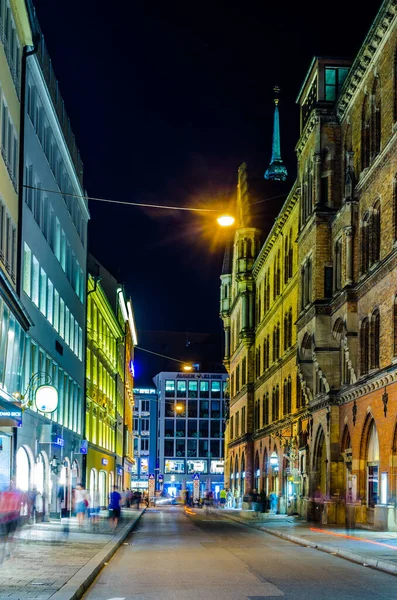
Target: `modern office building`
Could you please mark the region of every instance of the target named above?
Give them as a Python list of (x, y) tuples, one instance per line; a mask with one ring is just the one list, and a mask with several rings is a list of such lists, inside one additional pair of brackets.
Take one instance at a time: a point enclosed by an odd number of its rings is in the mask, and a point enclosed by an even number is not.
[(200, 373), (162, 372), (154, 377), (158, 398), (157, 414), (158, 418), (158, 436), (157, 453), (158, 469), (157, 482), (163, 480), (163, 490), (174, 496), (179, 496), (185, 490), (193, 491), (193, 474), (200, 474), (200, 495), (207, 490), (217, 495), (224, 484), (224, 437), (225, 395), (228, 377), (226, 373)]
[(157, 438), (157, 414), (158, 398), (156, 388), (134, 388), (134, 395), (133, 425), (134, 447), (134, 454), (135, 462), (132, 468), (131, 475), (131, 489), (148, 490), (148, 474), (155, 474), (159, 472), (157, 466), (156, 458)]
[(19, 155), (20, 149), (22, 61), (24, 47), (32, 47), (32, 37), (28, 14), (24, 0), (0, 0), (0, 145), (1, 149), (0, 166), (0, 311), (1, 317), (0, 358), (0, 489), (8, 486), (15, 469), (15, 427), (21, 423), (21, 408), (15, 401), (23, 392), (22, 372), (25, 341), (25, 333), (31, 323), (17, 295), (20, 276), (18, 264), (18, 249), (20, 242), (20, 230), (21, 212), (19, 198), (21, 191), (21, 183), (19, 179)]

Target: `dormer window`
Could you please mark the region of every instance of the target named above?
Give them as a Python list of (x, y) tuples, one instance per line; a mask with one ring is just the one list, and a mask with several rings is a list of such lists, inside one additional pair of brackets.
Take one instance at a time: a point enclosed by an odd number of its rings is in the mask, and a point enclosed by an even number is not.
[(334, 101), (338, 98), (340, 90), (347, 76), (349, 69), (345, 67), (325, 67), (325, 101)]

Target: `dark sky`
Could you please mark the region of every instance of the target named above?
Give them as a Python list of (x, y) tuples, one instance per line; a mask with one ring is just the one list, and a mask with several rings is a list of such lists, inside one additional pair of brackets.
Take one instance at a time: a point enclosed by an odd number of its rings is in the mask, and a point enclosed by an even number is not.
[[(282, 89), (280, 110), (282, 155), (293, 178), (296, 170), (294, 148), (298, 134), (299, 119), (295, 100), (313, 55), (355, 56), (381, 3), (372, 1), (368, 10), (362, 0), (335, 0), (331, 3), (247, 0), (243, 3), (220, 0), (192, 2), (116, 0), (35, 0), (37, 11), (84, 164), (86, 189), (90, 195), (126, 201), (179, 205), (204, 206), (230, 198), (234, 191), (238, 165), (246, 161), (251, 174), (262, 175), (270, 160), (273, 113), (272, 88), (276, 82)], [(134, 303), (138, 328), (188, 331), (219, 332), (218, 295), (223, 241), (209, 217), (116, 206), (91, 202), (90, 251), (125, 285)]]

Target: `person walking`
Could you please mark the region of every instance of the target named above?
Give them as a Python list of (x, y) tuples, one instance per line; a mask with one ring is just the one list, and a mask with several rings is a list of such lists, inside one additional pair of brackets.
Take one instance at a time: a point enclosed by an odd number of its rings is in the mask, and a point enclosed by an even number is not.
[(225, 508), (226, 503), (226, 499), (227, 493), (225, 489), (221, 489), (219, 496), (220, 496), (220, 506), (221, 508)]
[(78, 521), (78, 525), (81, 529), (83, 527), (84, 517), (87, 509), (89, 505), (88, 496), (86, 489), (85, 489), (80, 482), (76, 487), (75, 494), (75, 509)]
[(110, 522), (111, 529), (115, 530), (117, 526), (120, 517), (121, 511), (120, 502), (121, 504), (121, 495), (117, 490), (117, 486), (113, 486), (113, 490), (110, 494), (109, 499), (109, 516), (111, 523)]

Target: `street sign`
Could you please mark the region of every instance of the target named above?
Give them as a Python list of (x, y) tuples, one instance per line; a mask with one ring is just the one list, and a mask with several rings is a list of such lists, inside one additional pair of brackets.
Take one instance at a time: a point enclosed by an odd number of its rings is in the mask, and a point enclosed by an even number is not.
[(159, 483), (163, 483), (164, 481), (164, 475), (159, 473), (158, 476), (158, 481)]
[(80, 441), (80, 454), (87, 454), (88, 450), (88, 440), (84, 439)]
[(155, 475), (153, 474), (149, 474), (149, 480), (154, 480), (155, 479)]
[(197, 481), (201, 478), (200, 477), (199, 473), (195, 473), (192, 477), (193, 481)]

